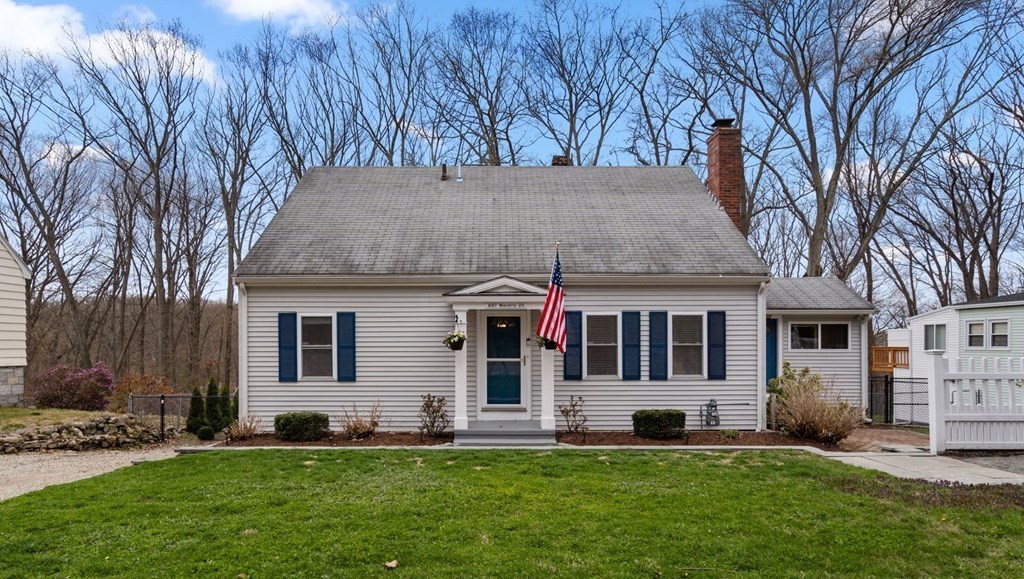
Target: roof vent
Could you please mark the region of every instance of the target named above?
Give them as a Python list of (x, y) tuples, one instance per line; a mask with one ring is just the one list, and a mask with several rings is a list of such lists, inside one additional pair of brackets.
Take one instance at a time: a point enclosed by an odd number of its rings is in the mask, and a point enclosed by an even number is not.
[(570, 156), (566, 155), (556, 155), (552, 157), (551, 166), (572, 166), (572, 161)]
[(464, 179), (463, 180), (462, 170), (462, 166), (461, 162), (457, 164), (456, 182), (458, 183), (462, 183)]

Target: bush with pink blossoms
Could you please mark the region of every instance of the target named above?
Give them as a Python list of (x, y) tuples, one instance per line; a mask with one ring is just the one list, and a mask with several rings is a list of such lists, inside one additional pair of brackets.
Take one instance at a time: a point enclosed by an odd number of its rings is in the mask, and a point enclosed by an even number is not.
[(96, 411), (105, 410), (115, 387), (112, 373), (105, 363), (99, 362), (92, 368), (75, 369), (67, 365), (59, 365), (35, 377), (29, 401), (38, 407)]

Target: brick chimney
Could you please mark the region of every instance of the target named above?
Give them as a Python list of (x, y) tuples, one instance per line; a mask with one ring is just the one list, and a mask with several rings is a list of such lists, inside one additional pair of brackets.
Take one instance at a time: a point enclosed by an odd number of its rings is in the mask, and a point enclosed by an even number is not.
[(734, 119), (717, 119), (712, 123), (713, 131), (708, 141), (707, 165), (708, 169), (707, 186), (710, 192), (718, 201), (729, 217), (744, 236), (748, 233), (742, 219), (742, 209), (745, 192), (745, 181), (740, 129), (733, 126)]
[(556, 155), (552, 157), (551, 166), (572, 166), (572, 162), (571, 158), (567, 155)]

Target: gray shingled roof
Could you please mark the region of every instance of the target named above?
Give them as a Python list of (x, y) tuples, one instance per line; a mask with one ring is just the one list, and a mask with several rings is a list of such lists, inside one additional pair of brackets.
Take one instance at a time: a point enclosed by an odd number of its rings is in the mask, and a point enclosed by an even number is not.
[(982, 305), (997, 305), (1021, 301), (1024, 301), (1024, 291), (1012, 294), (1007, 294), (955, 304), (954, 307)]
[(774, 278), (766, 285), (766, 307), (770, 310), (873, 310), (873, 305), (839, 279), (834, 277), (821, 277), (819, 278)]
[(731, 275), (768, 275), (768, 270), (689, 168), (595, 167), (465, 167), (463, 183), (457, 183), (451, 170), (449, 181), (440, 181), (440, 168), (317, 168), (309, 170), (237, 269), (238, 277), (257, 276), (431, 274), (536, 274), (549, 272), (555, 240), (561, 240), (561, 260), (564, 273)]

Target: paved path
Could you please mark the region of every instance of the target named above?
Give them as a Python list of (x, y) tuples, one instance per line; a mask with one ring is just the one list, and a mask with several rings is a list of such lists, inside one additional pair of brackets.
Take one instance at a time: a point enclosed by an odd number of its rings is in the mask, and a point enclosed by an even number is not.
[(844, 451), (861, 452), (875, 452), (882, 451), (884, 446), (910, 446), (928, 449), (930, 442), (928, 434), (914, 431), (906, 428), (889, 428), (876, 426), (858, 428), (839, 444), (840, 449)]
[(0, 501), (53, 485), (66, 483), (95, 476), (131, 465), (134, 461), (167, 459), (176, 455), (172, 444), (149, 449), (93, 450), (80, 452), (64, 451), (47, 453), (29, 452), (13, 455), (0, 455)]
[(925, 479), (933, 482), (942, 481), (959, 482), (965, 484), (1024, 484), (1024, 475), (996, 469), (948, 457), (905, 453), (871, 452), (869, 453), (826, 453), (826, 457), (851, 465), (876, 470), (895, 476), (908, 479)]

